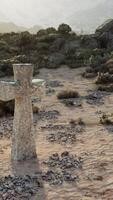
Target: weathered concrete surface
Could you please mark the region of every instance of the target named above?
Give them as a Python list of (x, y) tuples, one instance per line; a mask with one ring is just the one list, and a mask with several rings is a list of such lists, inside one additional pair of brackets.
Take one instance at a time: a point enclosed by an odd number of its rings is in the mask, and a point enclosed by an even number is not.
[(44, 81), (42, 80), (36, 80), (32, 81), (33, 67), (31, 64), (15, 64), (14, 66), (13, 64), (14, 76), (14, 82), (5, 82), (1, 81), (0, 84), (1, 93), (0, 98), (6, 101), (15, 98), (15, 103), (14, 122), (13, 126), (12, 145), (12, 150), (11, 157), (12, 155), (12, 160), (20, 160), (31, 159), (36, 157), (36, 150), (34, 137), (33, 118), (32, 104), (31, 99), (34, 86), (35, 88), (42, 85), (43, 85)]

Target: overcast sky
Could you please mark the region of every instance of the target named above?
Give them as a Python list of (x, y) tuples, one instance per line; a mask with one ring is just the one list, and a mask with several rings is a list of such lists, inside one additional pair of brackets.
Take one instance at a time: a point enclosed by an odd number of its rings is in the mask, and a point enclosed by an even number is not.
[(62, 22), (66, 22), (66, 18), (72, 13), (77, 11), (82, 10), (92, 7), (105, 0), (0, 0), (0, 15), (2, 19), (0, 19), (0, 21), (4, 19), (6, 19), (19, 25), (30, 26), (36, 25), (48, 26), (52, 26), (50, 25), (56, 26), (60, 23)]

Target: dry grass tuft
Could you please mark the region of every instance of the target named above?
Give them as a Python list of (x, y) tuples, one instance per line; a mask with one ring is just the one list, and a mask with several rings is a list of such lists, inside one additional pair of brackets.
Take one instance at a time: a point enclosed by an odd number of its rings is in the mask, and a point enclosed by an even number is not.
[(113, 119), (108, 116), (109, 115), (103, 114), (101, 118), (100, 119), (100, 123), (104, 125), (113, 125)]
[(79, 97), (79, 93), (77, 91), (71, 90), (64, 90), (62, 91), (57, 94), (57, 98), (61, 100), (62, 99), (67, 99), (74, 98), (78, 98)]
[(80, 118), (77, 120), (71, 119), (69, 123), (70, 123), (70, 125), (74, 126), (78, 125), (83, 126), (85, 126), (85, 123), (82, 118)]

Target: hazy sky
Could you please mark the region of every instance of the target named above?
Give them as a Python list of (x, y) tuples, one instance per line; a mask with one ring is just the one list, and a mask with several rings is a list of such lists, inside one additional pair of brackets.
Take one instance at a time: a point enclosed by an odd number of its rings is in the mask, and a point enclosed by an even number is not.
[(10, 21), (14, 22), (19, 25), (30, 26), (37, 24), (40, 25), (47, 25), (47, 26), (51, 25), (55, 26), (62, 22), (66, 22), (67, 16), (74, 12), (85, 9), (90, 8), (103, 1), (105, 0), (0, 0), (0, 16), (2, 16), (2, 19), (0, 19), (0, 20), (7, 19)]

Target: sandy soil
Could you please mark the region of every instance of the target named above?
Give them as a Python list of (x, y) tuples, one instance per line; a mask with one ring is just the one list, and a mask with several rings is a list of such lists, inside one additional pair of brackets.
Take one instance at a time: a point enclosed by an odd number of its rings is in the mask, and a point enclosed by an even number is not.
[[(87, 95), (89, 90), (95, 90), (94, 80), (83, 79), (80, 74), (83, 69), (75, 69), (61, 68), (63, 69), (51, 70), (47, 70), (43, 69), (38, 77), (41, 78), (45, 78), (47, 82), (49, 80), (58, 80), (65, 86), (61, 87), (54, 88), (56, 92), (52, 95), (44, 97), (40, 105), (39, 106), (41, 110), (57, 110), (60, 114), (57, 119), (53, 120), (39, 120), (36, 125), (36, 140), (38, 160), (37, 162), (21, 163), (20, 165), (16, 165), (16, 163), (11, 163), (10, 156), (11, 140), (6, 138), (0, 139), (0, 176), (5, 176), (9, 174), (23, 174), (27, 173), (31, 174), (36, 173), (39, 169), (42, 170), (46, 167), (41, 163), (49, 156), (54, 153), (61, 153), (64, 151), (68, 151), (79, 156), (83, 157), (83, 168), (77, 171), (80, 179), (77, 183), (66, 183), (61, 186), (50, 186), (44, 183), (44, 189), (40, 190), (40, 191), (33, 200), (113, 200), (113, 132), (109, 132), (108, 129), (99, 123), (101, 112), (112, 113), (113, 101), (113, 95), (108, 95), (104, 97), (104, 104), (100, 105), (92, 105), (88, 104), (84, 99), (82, 102), (82, 107), (73, 108), (67, 107), (58, 100), (57, 101), (56, 95), (59, 90), (68, 89), (72, 88), (76, 90), (83, 96)], [(47, 141), (46, 137), (48, 133), (47, 129), (40, 128), (49, 124), (64, 124), (68, 123), (72, 119), (77, 119), (80, 117), (83, 119), (86, 125), (86, 130), (82, 133), (77, 135), (77, 141), (73, 144), (63, 144), (51, 143)]]

